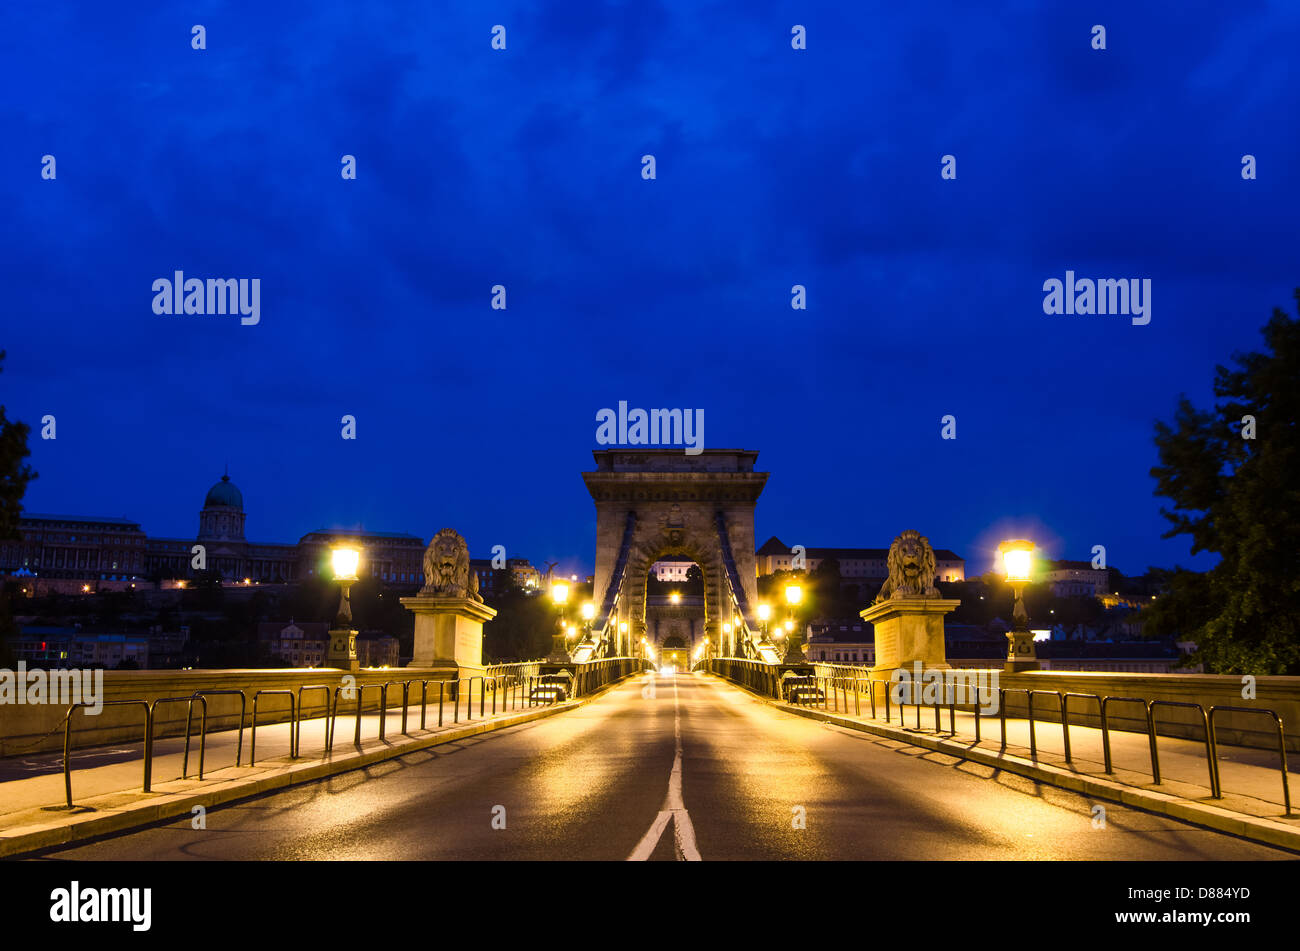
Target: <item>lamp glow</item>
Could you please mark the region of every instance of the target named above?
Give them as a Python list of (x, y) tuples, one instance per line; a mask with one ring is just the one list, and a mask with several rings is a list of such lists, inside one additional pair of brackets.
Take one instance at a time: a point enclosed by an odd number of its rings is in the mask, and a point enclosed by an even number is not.
[(1034, 543), (1028, 540), (1018, 539), (1005, 541), (1000, 544), (998, 550), (1002, 557), (1004, 571), (1008, 582), (1028, 582), (1031, 578), (1033, 561)]
[(359, 552), (355, 547), (341, 546), (332, 549), (331, 556), (334, 576), (336, 581), (356, 581), (359, 562)]
[(552, 585), (551, 592), (552, 600), (557, 604), (563, 605), (567, 602), (569, 593), (569, 586), (564, 583), (556, 583)]
[(788, 604), (795, 605), (801, 603), (803, 594), (801, 586), (793, 584), (785, 587), (785, 596)]
[(596, 609), (593, 603), (589, 602), (585, 602), (582, 606), (581, 610), (581, 614), (584, 620), (590, 620), (594, 618)]
[(757, 615), (760, 621), (767, 622), (771, 616), (771, 605), (764, 603), (760, 603), (757, 607)]

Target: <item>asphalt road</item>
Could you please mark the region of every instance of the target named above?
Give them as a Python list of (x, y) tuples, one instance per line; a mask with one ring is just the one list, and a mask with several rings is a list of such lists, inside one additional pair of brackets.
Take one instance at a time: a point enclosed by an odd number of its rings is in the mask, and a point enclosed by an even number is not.
[(1154, 860), (1295, 858), (1293, 854), (1108, 803), (1100, 828), (1088, 798), (983, 767), (779, 711), (726, 683), (700, 675), (682, 674), (624, 683), (594, 702), (573, 711), (209, 812), (203, 831), (186, 819), (50, 854), (49, 859), (119, 860), (230, 859), (524, 860), (543, 859), (990, 859), (1009, 860), (1138, 859)]

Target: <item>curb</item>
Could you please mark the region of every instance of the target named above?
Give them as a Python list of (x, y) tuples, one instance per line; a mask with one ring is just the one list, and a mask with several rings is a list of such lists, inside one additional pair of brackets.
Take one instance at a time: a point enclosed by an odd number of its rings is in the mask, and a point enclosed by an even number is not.
[(844, 716), (813, 709), (791, 706), (757, 694), (738, 684), (718, 678), (744, 690), (756, 699), (785, 712), (860, 732), (868, 733), (1010, 772), (1049, 785), (1234, 835), (1259, 843), (1300, 852), (1300, 827), (1265, 818), (1249, 816), (1171, 795), (1138, 788), (1045, 764), (1011, 754), (996, 753), (890, 727), (854, 720)]
[[(153, 800), (133, 804), (119, 811), (53, 820), (51, 824), (15, 834), (0, 836), (0, 859), (7, 859), (125, 831), (192, 814), (195, 805), (209, 809), (351, 771), (432, 747), (550, 717), (585, 705), (626, 680), (620, 678), (581, 698), (492, 720), (483, 720), (444, 732), (368, 751), (333, 754), (328, 761), (277, 766), (273, 773), (252, 779), (214, 780), (212, 786), (203, 790), (156, 794)], [(120, 796), (121, 792), (108, 794), (98, 799)]]

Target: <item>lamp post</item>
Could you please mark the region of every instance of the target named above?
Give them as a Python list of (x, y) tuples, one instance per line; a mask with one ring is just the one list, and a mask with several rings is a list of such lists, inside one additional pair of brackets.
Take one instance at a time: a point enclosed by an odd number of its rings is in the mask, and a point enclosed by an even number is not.
[(1023, 587), (1032, 577), (1034, 542), (1022, 539), (1003, 541), (998, 547), (1007, 581), (1012, 587), (1014, 593), (1013, 626), (1007, 633), (1009, 648), (1004, 670), (1014, 672), (1040, 669), (1032, 633), (1028, 628), (1028, 615), (1023, 602)]
[(595, 605), (591, 602), (584, 602), (581, 607), (580, 611), (583, 622), (583, 639), (588, 641), (591, 637), (592, 631), (592, 621), (595, 615)]
[(569, 663), (571, 659), (566, 644), (568, 629), (566, 609), (569, 593), (569, 585), (564, 582), (556, 582), (552, 585), (550, 594), (553, 602), (560, 610), (560, 615), (557, 621), (558, 632), (553, 637), (552, 651), (545, 660), (552, 663)]
[(771, 616), (771, 606), (765, 602), (761, 602), (756, 607), (756, 614), (760, 623), (761, 637), (759, 645), (760, 649), (766, 647), (770, 648), (772, 644), (769, 634), (769, 624)]
[[(722, 626), (722, 631), (723, 637), (721, 643), (721, 650), (726, 651), (729, 644), (734, 644), (732, 637), (733, 627), (730, 622), (723, 622)], [(735, 657), (735, 652), (733, 648), (730, 655)]]
[(619, 651), (627, 650), (629, 655), (631, 654), (631, 646), (627, 638), (629, 626), (627, 621), (620, 621), (618, 626), (619, 636)]
[(785, 596), (790, 612), (786, 622), (787, 642), (787, 648), (784, 663), (789, 664), (801, 664), (806, 662), (802, 649), (802, 637), (796, 634), (794, 612), (795, 608), (803, 601), (803, 591), (801, 586), (797, 584), (790, 584), (785, 587)]
[(348, 670), (359, 670), (359, 663), (356, 650), (356, 637), (350, 605), (350, 588), (358, 579), (357, 572), (360, 555), (359, 549), (349, 544), (339, 544), (331, 550), (331, 559), (334, 578), (340, 584), (341, 594), (336, 618), (329, 634), (329, 644), (325, 660), (328, 666)]

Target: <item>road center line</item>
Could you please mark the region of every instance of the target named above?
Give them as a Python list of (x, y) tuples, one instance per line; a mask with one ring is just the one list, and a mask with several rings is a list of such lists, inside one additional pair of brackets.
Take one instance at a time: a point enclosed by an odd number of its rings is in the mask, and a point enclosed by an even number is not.
[(690, 861), (700, 861), (701, 857), (696, 844), (694, 828), (682, 797), (682, 747), (680, 721), (680, 709), (676, 677), (674, 674), (674, 722), (675, 754), (669, 780), (668, 790), (664, 804), (651, 826), (630, 855), (627, 861), (646, 861), (653, 852), (670, 820), (674, 827), (674, 846), (679, 859)]

